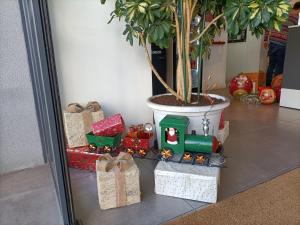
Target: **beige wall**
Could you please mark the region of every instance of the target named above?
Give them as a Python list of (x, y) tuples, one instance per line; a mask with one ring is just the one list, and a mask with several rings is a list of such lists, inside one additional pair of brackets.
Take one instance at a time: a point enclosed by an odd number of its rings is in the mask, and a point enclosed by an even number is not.
[(146, 107), (146, 99), (152, 95), (152, 81), (150, 69), (146, 62), (143, 48), (137, 46), (131, 47), (122, 34), (124, 26), (117, 21), (114, 21), (108, 25), (109, 15), (113, 8), (113, 2), (107, 1), (107, 5), (101, 5), (99, 0), (49, 0), (49, 6), (51, 23), (61, 96), (63, 105), (73, 102), (86, 103), (91, 100), (96, 100), (100, 102), (104, 109), (105, 114), (108, 115), (121, 112), (127, 124), (146, 122), (152, 122), (152, 112)]
[[(225, 41), (225, 44), (219, 45), (212, 45), (211, 48), (211, 54), (209, 59), (205, 59), (203, 63), (203, 75), (202, 90), (206, 90), (205, 84), (207, 81), (209, 86), (210, 85), (216, 84), (215, 89), (219, 89), (227, 87), (226, 86), (226, 78), (227, 56), (227, 52), (228, 48), (227, 39), (227, 32), (223, 31), (220, 36), (215, 37), (215, 41)], [(208, 78), (211, 74), (211, 78), (209, 81)]]
[(234, 76), (235, 76), (242, 72), (246, 73), (249, 72), (258, 72), (260, 69), (261, 42), (261, 39), (257, 39), (256, 37), (251, 35), (251, 32), (247, 31), (247, 37), (246, 42), (228, 43), (227, 62), (226, 79), (228, 83)]

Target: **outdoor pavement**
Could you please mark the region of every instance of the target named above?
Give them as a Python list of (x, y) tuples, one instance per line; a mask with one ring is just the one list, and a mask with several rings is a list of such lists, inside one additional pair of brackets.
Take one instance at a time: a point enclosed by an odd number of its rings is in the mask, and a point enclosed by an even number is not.
[[(233, 99), (230, 106), (225, 113), (225, 119), (230, 121), (230, 134), (224, 146), (227, 159), (226, 168), (221, 170), (221, 179), (219, 195), (219, 201), (259, 184), (300, 166), (300, 111), (281, 107), (277, 104), (271, 105), (246, 105)], [(137, 164), (141, 172), (141, 182), (142, 202), (137, 204), (121, 208), (102, 211), (99, 207), (95, 173), (73, 169), (70, 170), (75, 210), (78, 219), (85, 225), (152, 225), (159, 224), (209, 205), (205, 203), (158, 195), (154, 194), (154, 182), (153, 171), (157, 162), (150, 160), (137, 159)], [(49, 167), (45, 166), (0, 176), (0, 225), (11, 225), (28, 224), (33, 225), (60, 225), (59, 214)]]

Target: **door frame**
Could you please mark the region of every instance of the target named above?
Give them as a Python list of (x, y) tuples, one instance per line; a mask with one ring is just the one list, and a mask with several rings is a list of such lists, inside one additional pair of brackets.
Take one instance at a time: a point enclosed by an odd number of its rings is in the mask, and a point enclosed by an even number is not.
[(62, 219), (64, 225), (74, 225), (78, 224), (75, 218), (69, 172), (67, 165), (67, 160), (66, 156), (64, 132), (62, 113), (57, 76), (53, 46), (51, 35), (50, 19), (49, 18), (47, 0), (19, 0), (20, 11), (26, 45), (31, 78), (33, 89), (35, 104), (39, 127), (42, 145), (44, 160), (49, 163), (53, 177), (54, 182)]

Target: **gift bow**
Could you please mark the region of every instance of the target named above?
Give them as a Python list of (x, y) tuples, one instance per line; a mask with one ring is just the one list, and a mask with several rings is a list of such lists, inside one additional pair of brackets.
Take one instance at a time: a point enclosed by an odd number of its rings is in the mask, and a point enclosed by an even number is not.
[(99, 160), (100, 161), (99, 163), (98, 170), (104, 172), (109, 172), (119, 170), (117, 171), (123, 172), (129, 169), (134, 163), (132, 156), (129, 154), (124, 152), (120, 152), (120, 153), (117, 157), (113, 157), (108, 153), (103, 155)]
[(113, 157), (109, 154), (105, 154), (99, 159), (97, 167), (97, 170), (103, 172), (113, 172), (115, 177), (116, 191), (116, 203), (117, 207), (125, 206), (127, 203), (126, 184), (124, 171), (128, 170), (129, 168), (133, 166), (134, 162), (132, 157), (129, 153), (120, 152), (120, 153), (117, 157)]
[(78, 103), (70, 103), (67, 107), (67, 112), (72, 113), (79, 113), (85, 110), (90, 110), (88, 111), (94, 112), (99, 111), (101, 108), (100, 104), (98, 102), (94, 101), (92, 102), (88, 102), (87, 106), (85, 107), (84, 107)]

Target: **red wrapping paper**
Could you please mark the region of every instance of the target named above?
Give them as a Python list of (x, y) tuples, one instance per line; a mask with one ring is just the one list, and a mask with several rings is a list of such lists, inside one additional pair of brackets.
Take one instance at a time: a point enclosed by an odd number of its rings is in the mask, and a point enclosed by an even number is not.
[(150, 139), (133, 138), (129, 137), (125, 137), (123, 141), (123, 146), (126, 148), (131, 148), (135, 150), (139, 150), (141, 149), (148, 150), (150, 147)]
[(68, 165), (69, 167), (78, 169), (87, 170), (95, 172), (96, 170), (96, 160), (98, 160), (101, 156), (100, 154), (89, 152), (89, 148), (86, 146), (82, 147), (74, 148), (67, 148), (67, 155)]
[(97, 122), (92, 125), (93, 134), (99, 136), (114, 136), (125, 131), (125, 125), (122, 116), (119, 114), (117, 114)]
[(150, 132), (148, 133), (144, 131), (144, 126), (145, 125), (141, 124), (136, 126), (135, 125), (130, 127), (129, 130), (129, 131), (123, 141), (123, 146), (126, 148), (132, 148), (133, 150), (137, 150), (137, 151), (141, 149), (147, 150), (152, 147), (152, 142), (153, 132)]

